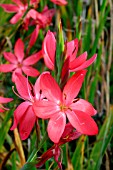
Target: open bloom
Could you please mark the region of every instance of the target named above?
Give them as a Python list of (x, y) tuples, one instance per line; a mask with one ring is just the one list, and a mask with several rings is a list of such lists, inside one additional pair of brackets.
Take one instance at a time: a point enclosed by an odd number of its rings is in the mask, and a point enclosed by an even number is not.
[(79, 71), (71, 77), (65, 86), (62, 92), (53, 77), (48, 73), (43, 74), (40, 80), (40, 85), (42, 92), (46, 98), (46, 100), (42, 100), (37, 102), (34, 102), (33, 107), (35, 114), (39, 117), (43, 119), (50, 119), (48, 125), (47, 129), (49, 137), (54, 143), (58, 143), (64, 131), (66, 123), (66, 117), (67, 117), (72, 126), (78, 131), (83, 134), (90, 135), (94, 135), (98, 133), (98, 128), (95, 122), (91, 117), (92, 116), (96, 114), (97, 112), (89, 102), (83, 99), (76, 98), (79, 92), (83, 82), (86, 72), (85, 70), (81, 70), (83, 71)]
[[(22, 17), (25, 13), (28, 7), (28, 2), (27, 4), (26, 0), (22, 1), (23, 0), (11, 0), (16, 4), (0, 4), (0, 5), (4, 10), (5, 12), (12, 13), (16, 13), (12, 18), (10, 21), (11, 24), (16, 24)], [(37, 7), (37, 4), (40, 2), (36, 0), (30, 0), (30, 5), (35, 6), (33, 7)]]
[(49, 0), (52, 2), (58, 5), (62, 6), (63, 5), (67, 5), (67, 1), (65, 0)]
[(32, 130), (35, 123), (37, 119), (35, 112), (34, 114), (33, 105), (34, 101), (38, 101), (43, 99), (43, 95), (41, 95), (40, 88), (40, 79), (43, 74), (39, 77), (34, 86), (30, 83), (29, 83), (27, 78), (22, 75), (18, 73), (16, 73), (16, 77), (15, 82), (16, 88), (19, 94), (18, 96), (24, 100), (26, 100), (20, 104), (16, 109), (14, 112), (14, 122), (11, 128), (11, 130), (14, 130), (17, 126), (19, 123), (19, 131), (21, 139), (23, 140), (27, 139), (30, 134), (31, 130)]
[(8, 110), (8, 108), (6, 108), (3, 106), (1, 105), (4, 104), (11, 102), (13, 99), (12, 98), (8, 98), (0, 97), (0, 112), (4, 112), (4, 110)]
[(24, 58), (24, 44), (22, 40), (20, 39), (19, 38), (16, 42), (14, 49), (14, 54), (10, 52), (4, 52), (3, 54), (6, 60), (7, 60), (11, 63), (9, 64), (1, 64), (0, 67), (0, 72), (4, 72), (5, 73), (9, 72), (13, 72), (12, 76), (12, 80), (14, 83), (15, 79), (15, 73), (19, 73), (22, 74), (22, 70), (26, 75), (35, 77), (39, 75), (39, 72), (34, 68), (30, 66), (34, 64), (42, 57), (42, 55), (41, 51), (38, 52), (30, 56), (25, 59)]
[[(65, 65), (67, 65), (67, 60), (68, 58), (69, 66), (69, 70), (70, 72), (77, 71), (84, 69), (91, 65), (95, 60), (97, 55), (95, 54), (89, 59), (87, 61), (87, 52), (85, 52), (79, 56), (77, 58), (78, 44), (78, 39), (75, 39), (69, 42), (65, 43), (66, 55), (65, 61), (64, 63), (63, 70), (64, 72), (66, 71), (65, 67), (66, 69)], [(56, 46), (56, 40), (54, 34), (50, 31), (48, 31), (44, 39), (42, 48), (44, 60), (47, 67), (52, 70), (54, 69), (55, 58)], [(64, 74), (66, 73), (64, 73), (62, 73)]]

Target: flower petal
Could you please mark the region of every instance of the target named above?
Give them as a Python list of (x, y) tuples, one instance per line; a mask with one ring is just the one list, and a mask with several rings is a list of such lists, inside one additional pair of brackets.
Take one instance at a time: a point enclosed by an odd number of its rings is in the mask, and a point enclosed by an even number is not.
[(14, 122), (10, 130), (14, 130), (15, 129), (22, 118), (30, 104), (30, 102), (24, 102), (22, 103), (18, 106), (14, 112)]
[(83, 99), (80, 99), (75, 102), (76, 103), (73, 102), (70, 106), (72, 110), (79, 110), (84, 112), (91, 116), (95, 115), (97, 112), (91, 104), (92, 103), (90, 103), (87, 101)]
[(91, 135), (96, 135), (98, 133), (98, 129), (97, 125), (94, 120), (90, 117), (91, 116), (86, 113), (78, 110), (76, 110), (72, 111), (68, 109), (66, 112), (67, 118), (68, 116), (69, 121), (72, 125), (74, 127), (78, 130), (77, 131), (81, 132), (82, 134)]
[(77, 71), (84, 69), (88, 67), (96, 60), (97, 54), (94, 54), (90, 59), (86, 61), (80, 66), (74, 69), (69, 70), (72, 71), (70, 72)]
[(49, 0), (52, 2), (58, 5), (63, 6), (61, 5), (66, 5), (68, 2), (65, 0)]
[(55, 101), (53, 102), (60, 103), (58, 102), (62, 101), (62, 93), (56, 81), (55, 80), (50, 74), (46, 73), (41, 76), (40, 85), (42, 92), (46, 98), (50, 100), (51, 101)]
[(0, 97), (0, 104), (3, 103), (1, 104), (10, 102), (14, 99), (10, 98)]
[(0, 5), (4, 10), (5, 12), (12, 13), (20, 11), (19, 10), (19, 9), (16, 5), (10, 4), (0, 4)]
[(34, 102), (33, 107), (35, 113), (37, 117), (39, 117), (43, 119), (47, 119), (54, 115), (56, 113), (60, 111), (60, 108), (59, 107), (55, 102), (51, 101), (43, 100), (39, 100), (41, 101)]
[(6, 73), (9, 72), (13, 71), (17, 66), (13, 64), (1, 64), (0, 67), (0, 72)]
[(24, 99), (29, 99), (30, 101), (31, 97), (30, 99), (31, 93), (30, 95), (31, 87), (26, 77), (25, 77), (21, 74), (16, 73), (16, 75), (14, 76), (16, 76), (15, 80), (15, 84), (18, 92)]
[(16, 73), (22, 74), (22, 72), (21, 68), (17, 68), (13, 71), (12, 76), (12, 82), (15, 82), (16, 77)]
[(42, 57), (42, 50), (40, 50), (40, 51), (28, 57), (23, 61), (23, 65), (28, 65), (26, 66), (31, 65), (32, 65), (39, 61)]
[(5, 59), (14, 64), (17, 64), (17, 60), (14, 54), (10, 52), (4, 52), (3, 54)]
[(21, 120), (20, 119), (19, 131), (21, 139), (23, 140), (27, 139), (30, 134), (31, 130), (32, 130), (36, 120), (36, 117), (33, 111), (32, 106), (29, 106), (26, 111)]
[(4, 111), (4, 110), (0, 108), (0, 113), (3, 113)]
[(19, 38), (16, 42), (15, 44), (14, 51), (15, 55), (20, 63), (21, 63), (24, 57), (24, 45), (23, 41)]
[(87, 57), (87, 52), (84, 52), (84, 53), (80, 55), (80, 56), (76, 58), (72, 61), (69, 63), (69, 65), (70, 71), (75, 69), (80, 66), (86, 61)]
[(31, 37), (29, 43), (29, 44), (30, 49), (35, 43), (37, 39), (39, 32), (40, 29), (38, 24), (33, 32), (32, 31)]
[(66, 104), (71, 104), (73, 100), (78, 94), (82, 85), (86, 72), (86, 70), (81, 70), (83, 71), (80, 71), (74, 74), (68, 81), (64, 88), (63, 93), (63, 99), (65, 104), (68, 105)]
[(76, 58), (78, 50), (78, 42), (79, 44), (78, 39), (75, 39), (69, 42), (67, 42), (66, 47), (67, 45), (67, 49), (66, 56), (69, 57), (70, 57), (70, 61), (72, 61)]
[(23, 66), (22, 69), (23, 71), (27, 76), (36, 77), (40, 74), (39, 71), (34, 68), (30, 66)]
[(54, 115), (49, 121), (47, 129), (49, 138), (55, 143), (58, 143), (64, 131), (66, 123), (66, 117), (64, 113), (65, 112), (59, 112), (59, 113)]
[(55, 69), (54, 68), (55, 57), (56, 45), (56, 41), (54, 35), (51, 31), (48, 31), (45, 38), (44, 39), (42, 48), (44, 59), (44, 61), (47, 67), (51, 70)]
[(10, 21), (11, 24), (15, 24), (22, 18), (23, 14), (23, 12), (18, 12), (20, 13), (15, 14)]

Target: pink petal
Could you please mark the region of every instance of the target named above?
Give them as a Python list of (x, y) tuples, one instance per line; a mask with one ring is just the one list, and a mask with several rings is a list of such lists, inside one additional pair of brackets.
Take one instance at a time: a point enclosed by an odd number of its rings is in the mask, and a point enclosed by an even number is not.
[(65, 0), (49, 0), (52, 2), (58, 5), (62, 6), (63, 5), (67, 5), (68, 2)]
[(55, 57), (56, 45), (56, 41), (54, 35), (51, 31), (48, 31), (45, 38), (44, 39), (42, 49), (43, 51), (44, 61), (47, 67), (51, 70), (55, 69), (54, 68)]
[(25, 77), (21, 74), (16, 73), (15, 83), (17, 90), (20, 95), (21, 96), (25, 99), (29, 99), (30, 100), (31, 99), (30, 96), (31, 87), (26, 77)]
[(70, 123), (73, 124), (71, 125), (77, 129), (77, 131), (78, 131), (82, 133), (82, 134), (91, 135), (96, 135), (98, 133), (98, 129), (97, 125), (94, 120), (90, 117), (91, 116), (86, 113), (78, 110), (76, 110), (72, 111), (68, 109), (66, 112), (68, 118)]
[(22, 12), (18, 12), (20, 13), (15, 14), (10, 21), (11, 24), (16, 24), (22, 17), (24, 13)]
[(55, 143), (58, 143), (64, 131), (66, 123), (66, 117), (64, 113), (63, 112), (59, 112), (59, 113), (54, 115), (49, 121), (47, 129), (49, 138)]
[(13, 71), (17, 66), (13, 64), (1, 64), (0, 67), (0, 72), (6, 73), (9, 72)]
[(16, 77), (16, 73), (22, 74), (22, 72), (21, 68), (17, 68), (13, 71), (12, 76), (12, 82), (15, 82)]
[(23, 65), (28, 65), (26, 66), (32, 65), (39, 61), (42, 57), (42, 50), (40, 50), (40, 51), (28, 57), (23, 61)]
[(33, 108), (35, 113), (37, 117), (39, 117), (43, 119), (48, 119), (49, 118), (56, 113), (58, 113), (60, 110), (60, 108), (55, 102), (51, 101), (43, 100), (39, 100), (41, 101), (38, 101), (33, 104)]
[(72, 61), (69, 63), (69, 66), (70, 70), (74, 70), (78, 67), (80, 66), (86, 61), (87, 57), (87, 52), (84, 52), (84, 53), (80, 55), (80, 56), (76, 58)]
[(72, 110), (79, 110), (86, 113), (91, 116), (95, 115), (97, 112), (91, 104), (92, 103), (90, 103), (87, 101), (83, 99), (79, 99), (78, 101), (72, 103), (70, 106)]
[(78, 42), (79, 44), (78, 39), (75, 39), (73, 40), (69, 42), (68, 41), (66, 45), (67, 47), (67, 51), (66, 56), (69, 57), (70, 57), (70, 61), (73, 61), (76, 57), (78, 50)]
[(0, 5), (4, 10), (5, 12), (12, 13), (20, 11), (19, 10), (19, 9), (16, 5), (10, 4), (0, 4)]
[(55, 80), (50, 74), (46, 73), (41, 76), (40, 85), (42, 91), (46, 98), (50, 100), (51, 101), (55, 101), (53, 102), (60, 103), (58, 102), (62, 101), (62, 94), (60, 89), (56, 81)]
[(19, 38), (16, 42), (15, 44), (14, 51), (15, 55), (20, 63), (21, 63), (24, 57), (24, 45), (23, 41)]
[(89, 66), (96, 60), (97, 54), (94, 54), (94, 56), (90, 58), (90, 59), (86, 61), (80, 66), (74, 69), (70, 69), (71, 72), (76, 71), (77, 71), (87, 68)]
[(14, 122), (10, 130), (14, 130), (15, 129), (22, 118), (30, 104), (30, 102), (24, 102), (22, 103), (18, 106), (14, 112)]
[(18, 63), (17, 62), (17, 60), (14, 54), (10, 52), (4, 52), (3, 54), (5, 59), (14, 64)]
[(37, 39), (39, 32), (40, 29), (38, 25), (37, 25), (34, 31), (32, 32), (31, 37), (29, 43), (30, 48), (34, 45)]
[(26, 16), (27, 18), (31, 18), (35, 20), (37, 19), (37, 15), (39, 14), (36, 10), (32, 9), (30, 9), (27, 14)]
[(23, 140), (27, 139), (31, 132), (31, 130), (32, 130), (36, 120), (36, 117), (32, 109), (32, 106), (29, 106), (26, 111), (21, 120), (20, 119), (19, 131), (21, 139)]
[(0, 97), (0, 104), (3, 103), (1, 104), (10, 102), (14, 99), (11, 98), (8, 98)]
[(63, 93), (63, 99), (65, 104), (68, 105), (66, 104), (71, 104), (74, 99), (78, 94), (81, 88), (82, 84), (84, 80), (84, 78), (86, 74), (86, 70), (81, 70), (83, 71), (80, 71), (74, 74), (68, 81), (64, 88)]
[(39, 71), (34, 68), (30, 66), (23, 66), (22, 69), (23, 71), (27, 76), (36, 77), (40, 74)]

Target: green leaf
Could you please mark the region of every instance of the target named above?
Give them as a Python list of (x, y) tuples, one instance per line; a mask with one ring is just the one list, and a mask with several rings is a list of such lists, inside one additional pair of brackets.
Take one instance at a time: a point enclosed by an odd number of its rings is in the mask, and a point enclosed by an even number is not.
[(77, 145), (77, 146), (74, 152), (72, 159), (72, 163), (75, 170), (82, 170), (83, 169), (83, 165), (84, 151), (85, 144), (86, 138), (86, 136), (81, 136), (81, 137), (78, 142)]
[(104, 155), (108, 145), (113, 135), (113, 108), (110, 109), (110, 114), (109, 114), (101, 128), (98, 137), (97, 135), (97, 140), (94, 146), (90, 155), (90, 158), (88, 162), (88, 166), (87, 170), (95, 170), (100, 169), (101, 163), (102, 163), (102, 159)]

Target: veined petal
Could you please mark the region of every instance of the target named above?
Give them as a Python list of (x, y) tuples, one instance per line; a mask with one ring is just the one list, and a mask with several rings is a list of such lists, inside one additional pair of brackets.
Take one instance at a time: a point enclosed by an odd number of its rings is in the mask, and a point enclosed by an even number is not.
[(11, 24), (16, 24), (22, 17), (24, 13), (23, 12), (19, 12), (13, 16), (10, 21)]
[(1, 104), (10, 102), (14, 99), (10, 98), (0, 97), (0, 104), (3, 103)]
[(98, 133), (98, 129), (97, 125), (93, 119), (86, 113), (82, 111), (78, 110), (76, 110), (72, 111), (68, 109), (66, 112), (67, 118), (68, 116), (69, 121), (72, 125), (74, 127), (78, 130), (77, 131), (81, 132), (82, 134), (91, 135), (96, 135)]
[(86, 70), (81, 70), (83, 71), (80, 71), (74, 74), (68, 81), (64, 88), (63, 93), (63, 100), (66, 105), (69, 104), (71, 104), (73, 100), (78, 94), (82, 85), (84, 78), (86, 74)]
[(29, 94), (31, 90), (31, 87), (26, 77), (25, 77), (21, 74), (16, 73), (15, 78), (15, 83), (18, 93), (25, 99), (29, 99), (30, 101), (30, 96), (32, 95)]
[(52, 2), (58, 5), (63, 6), (61, 5), (66, 5), (68, 2), (65, 0), (49, 0)]
[(69, 63), (69, 66), (70, 70), (73, 70), (80, 66), (86, 61), (87, 57), (87, 52), (84, 52), (84, 53), (80, 55), (80, 56), (76, 58), (72, 61)]
[(58, 102), (62, 101), (62, 93), (60, 89), (60, 88), (55, 80), (50, 74), (46, 73), (41, 76), (40, 85), (42, 92), (45, 96), (45, 97), (51, 101), (53, 101), (57, 103), (60, 103)]
[(17, 60), (14, 54), (10, 52), (4, 52), (3, 54), (5, 59), (14, 64), (18, 63), (17, 62)]
[(15, 55), (20, 63), (21, 63), (24, 57), (24, 45), (23, 41), (19, 38), (16, 42), (15, 44), (14, 51)]
[(43, 119), (47, 119), (52, 117), (54, 115), (60, 111), (60, 108), (55, 102), (51, 101), (44, 100), (40, 100), (36, 102), (34, 102), (33, 107), (35, 113), (37, 117), (39, 117)]
[(28, 57), (23, 61), (23, 65), (28, 65), (26, 66), (32, 65), (39, 61), (42, 57), (42, 50), (40, 50), (40, 51)]
[(25, 113), (30, 104), (30, 102), (24, 102), (22, 103), (18, 106), (14, 112), (14, 122), (10, 130), (14, 130), (17, 126), (21, 119)]
[(27, 139), (30, 134), (31, 130), (32, 130), (36, 120), (36, 117), (33, 111), (32, 106), (29, 106), (26, 111), (21, 120), (20, 119), (19, 131), (21, 139), (23, 140)]
[(52, 70), (54, 69), (55, 56), (56, 46), (56, 41), (54, 35), (51, 31), (48, 31), (45, 38), (44, 39), (42, 49), (43, 51), (44, 61), (47, 67)]
[(71, 41), (66, 43), (67, 49), (67, 51), (66, 56), (69, 57), (70, 57), (70, 62), (74, 60), (76, 58), (78, 50), (78, 39), (75, 39)]
[(0, 72), (6, 73), (9, 72), (13, 71), (17, 66), (13, 64), (1, 64), (0, 67)]
[(66, 123), (66, 116), (64, 112), (60, 112), (56, 114), (49, 120), (49, 121), (47, 129), (49, 138), (55, 143), (58, 143), (64, 131)]
[(69, 70), (72, 71), (70, 72), (82, 70), (88, 67), (96, 60), (97, 54), (94, 54), (93, 57), (92, 57), (88, 60), (86, 61), (80, 66), (74, 69), (75, 68)]
[(87, 101), (83, 99), (78, 99), (77, 101), (73, 102), (70, 106), (72, 110), (79, 110), (86, 113), (91, 116), (95, 115), (97, 112), (91, 104), (92, 103), (90, 103)]
[(19, 10), (19, 9), (16, 5), (10, 4), (0, 4), (0, 5), (4, 10), (5, 12), (12, 13), (20, 11)]
[(30, 66), (23, 66), (22, 69), (25, 74), (32, 77), (36, 77), (40, 74), (39, 71), (34, 68)]

